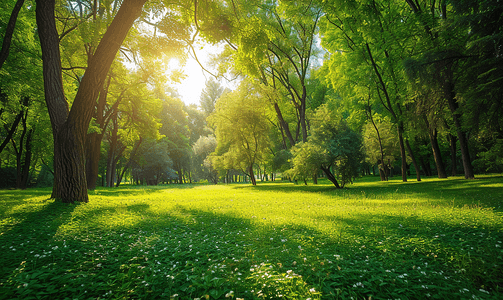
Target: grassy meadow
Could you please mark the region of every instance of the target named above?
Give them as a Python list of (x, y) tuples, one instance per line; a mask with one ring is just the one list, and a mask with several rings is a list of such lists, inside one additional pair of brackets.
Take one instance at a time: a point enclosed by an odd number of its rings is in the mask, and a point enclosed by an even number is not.
[(221, 185), (178, 185), (150, 187), (125, 186), (112, 189), (101, 188), (90, 192), (90, 203), (67, 205), (49, 200), (51, 189), (0, 190), (0, 299), (310, 299), (503, 299), (503, 176), (479, 176), (474, 180), (465, 180), (458, 177), (441, 180), (432, 178), (402, 183), (397, 179), (384, 183), (373, 177), (359, 179), (346, 189), (338, 190), (323, 180), (317, 185), (296, 185), (284, 182), (260, 183), (255, 187), (243, 184)]

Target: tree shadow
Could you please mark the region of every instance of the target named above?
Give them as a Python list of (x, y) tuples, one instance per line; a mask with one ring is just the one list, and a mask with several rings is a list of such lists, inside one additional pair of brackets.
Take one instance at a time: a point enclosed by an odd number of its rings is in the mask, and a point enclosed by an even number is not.
[[(0, 257), (0, 286), (4, 285), (7, 278), (27, 261), (34, 254), (23, 251), (24, 247), (32, 249), (34, 248), (43, 249), (49, 247), (60, 226), (68, 221), (77, 204), (66, 204), (54, 201), (55, 200), (47, 198), (42, 200), (36, 200), (36, 206), (41, 206), (41, 209), (34, 208), (33, 203), (25, 206), (22, 202), (17, 201), (17, 207), (15, 212), (11, 211), (8, 215), (8, 223), (3, 223), (0, 239), (0, 243), (3, 253)], [(39, 193), (31, 190), (30, 194), (34, 195)], [(16, 246), (6, 246), (8, 245), (18, 245)]]

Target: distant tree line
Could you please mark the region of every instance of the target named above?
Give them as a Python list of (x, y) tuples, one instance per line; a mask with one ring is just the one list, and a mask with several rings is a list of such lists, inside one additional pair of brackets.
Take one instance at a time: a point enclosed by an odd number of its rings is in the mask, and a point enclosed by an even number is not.
[[(299, 182), (317, 181), (322, 175), (340, 189), (362, 174), (378, 174), (383, 181), (398, 174), (405, 183), (411, 175), (418, 181), (423, 176), (462, 176), (471, 180), (479, 173), (503, 171), (502, 28), (503, 3), (497, 0), (477, 1), (383, 1), (379, 0), (349, 1), (173, 1), (168, 4), (160, 1), (131, 0), (117, 1), (38, 1), (9, 0), (1, 2), (0, 31), (2, 38), (0, 61), (0, 180), (3, 188), (53, 185), (52, 197), (65, 202), (88, 201), (87, 190), (102, 186), (118, 186), (122, 183), (145, 184), (207, 182), (211, 183), (283, 179)], [(213, 59), (218, 71), (210, 76), (198, 105), (186, 106), (170, 84), (185, 76), (181, 71), (169, 69), (169, 60), (186, 58), (188, 52), (193, 52), (197, 39), (224, 46), (224, 51)], [(235, 91), (224, 90), (218, 80), (224, 78), (238, 78), (240, 85)]]

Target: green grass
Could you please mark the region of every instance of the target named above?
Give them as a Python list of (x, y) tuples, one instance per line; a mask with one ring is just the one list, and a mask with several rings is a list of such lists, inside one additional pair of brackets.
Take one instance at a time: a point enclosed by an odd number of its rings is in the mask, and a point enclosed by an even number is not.
[(307, 186), (288, 183), (260, 183), (255, 187), (248, 185), (194, 185), (155, 187), (124, 187), (91, 191), (89, 204), (67, 205), (49, 200), (51, 189), (35, 189), (24, 191), (0, 190), (0, 299), (192, 299), (196, 298), (207, 299), (415, 299), (419, 298), (448, 299), (503, 299), (503, 178), (499, 176), (480, 176), (475, 180), (452, 178), (446, 180), (426, 179), (421, 182), (412, 181), (404, 184), (397, 180), (381, 183), (375, 178), (364, 178), (343, 190), (336, 190), (327, 182)]

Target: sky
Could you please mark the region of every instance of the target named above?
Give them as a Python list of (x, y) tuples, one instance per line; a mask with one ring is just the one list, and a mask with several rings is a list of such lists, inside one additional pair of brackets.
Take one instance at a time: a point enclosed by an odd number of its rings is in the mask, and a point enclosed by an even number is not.
[[(172, 85), (178, 92), (186, 105), (195, 104), (199, 106), (200, 96), (202, 91), (206, 85), (206, 81), (210, 79), (212, 76), (202, 70), (200, 66), (194, 58), (191, 55), (187, 60), (186, 64), (183, 68), (184, 72), (187, 76), (186, 79), (182, 80), (180, 84), (174, 82)], [(217, 54), (224, 48), (221, 46), (216, 46), (205, 44), (200, 49), (196, 49), (196, 51), (199, 61), (203, 64), (206, 69), (213, 71), (209, 64), (211, 55)], [(220, 82), (221, 85), (232, 89), (232, 83), (229, 83), (222, 79)]]

